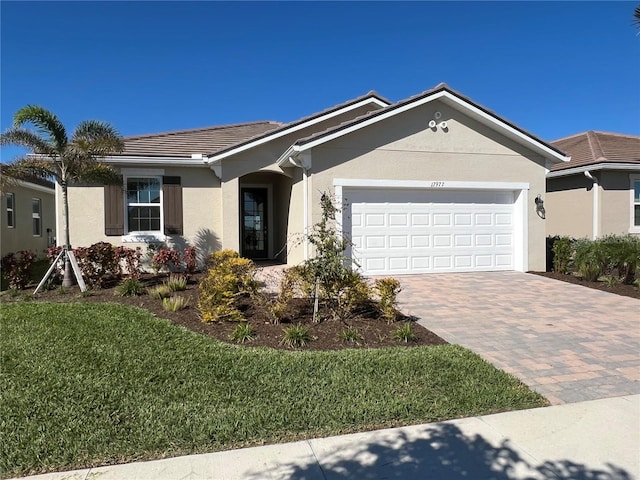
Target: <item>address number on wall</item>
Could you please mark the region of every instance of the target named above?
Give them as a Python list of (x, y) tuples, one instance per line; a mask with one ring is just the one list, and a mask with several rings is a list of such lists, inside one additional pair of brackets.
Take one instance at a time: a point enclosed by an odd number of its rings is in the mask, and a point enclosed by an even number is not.
[(431, 188), (441, 188), (445, 186), (445, 182), (443, 181), (434, 181), (430, 183)]

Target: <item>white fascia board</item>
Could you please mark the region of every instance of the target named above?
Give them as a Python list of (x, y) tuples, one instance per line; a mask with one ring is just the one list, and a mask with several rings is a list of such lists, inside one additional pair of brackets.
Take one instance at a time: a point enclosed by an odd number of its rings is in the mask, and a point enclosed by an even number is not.
[(292, 145), (279, 157), (275, 163), (280, 167), (283, 167), (288, 162), (290, 157), (293, 156), (297, 156), (297, 152), (298, 154), (300, 150), (300, 148), (295, 145)]
[(565, 156), (549, 148), (525, 134), (479, 109), (465, 101), (458, 98), (445, 91), (442, 91), (405, 105), (356, 124), (342, 130), (337, 131), (331, 134), (309, 142), (299, 146), (300, 151), (309, 149), (342, 136), (417, 107), (442, 98), (457, 105), (483, 119), (485, 123), (489, 123), (507, 132), (509, 137), (516, 138), (520, 143), (524, 143), (529, 148), (539, 152), (552, 161), (558, 163), (570, 161), (570, 157)]
[(540, 142), (523, 133), (480, 109), (452, 95), (447, 92), (443, 92), (447, 100), (451, 101), (472, 112), (483, 119), (484, 121), (499, 127), (509, 132), (509, 136), (514, 137), (522, 143), (528, 144), (529, 147), (544, 152), (546, 158), (557, 163), (569, 162), (572, 158), (559, 153)]
[(220, 154), (210, 156), (208, 161), (218, 161), (228, 157), (255, 147), (300, 130), (316, 124), (371, 103), (375, 104), (381, 107), (386, 107), (390, 105), (385, 102), (383, 102), (374, 97), (370, 97), (351, 105), (320, 116), (289, 128), (285, 128), (278, 132), (248, 143)]
[(202, 159), (195, 159), (183, 157), (153, 157), (131, 156), (120, 156), (116, 157), (104, 157), (99, 160), (105, 163), (117, 165), (121, 164), (134, 165), (158, 165), (178, 167), (208, 167), (207, 161)]
[(563, 170), (549, 172), (546, 176), (548, 178), (553, 178), (577, 174), (582, 174), (587, 171), (608, 170), (640, 171), (640, 164), (626, 163), (600, 163), (598, 164), (593, 164), (575, 167)]
[(461, 189), (478, 190), (494, 190), (515, 191), (528, 190), (531, 184), (524, 182), (487, 182), (459, 181), (425, 180), (387, 180), (365, 179), (352, 179), (336, 178), (333, 182), (334, 186), (344, 187), (367, 188), (394, 188), (448, 190), (457, 190)]

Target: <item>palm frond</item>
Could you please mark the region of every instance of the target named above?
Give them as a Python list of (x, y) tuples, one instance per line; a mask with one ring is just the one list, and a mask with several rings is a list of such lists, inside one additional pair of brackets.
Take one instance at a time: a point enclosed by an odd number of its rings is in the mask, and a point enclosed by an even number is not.
[(20, 146), (28, 149), (35, 153), (51, 155), (55, 155), (55, 152), (51, 145), (45, 140), (33, 132), (22, 128), (11, 128), (1, 134), (0, 135), (0, 145), (5, 146), (9, 145)]
[(640, 5), (637, 5), (634, 11), (634, 18), (633, 23), (640, 28)]
[(66, 147), (68, 140), (65, 128), (56, 115), (40, 106), (34, 105), (28, 105), (18, 110), (14, 116), (14, 127), (19, 128), (26, 124), (33, 124), (41, 135), (49, 137), (51, 143), (59, 152), (63, 151)]
[(92, 164), (85, 164), (83, 169), (79, 173), (78, 180), (89, 182), (92, 182), (104, 185), (113, 185), (122, 184), (122, 177), (115, 169), (108, 165), (101, 163), (96, 163)]
[(3, 165), (2, 170), (2, 178), (7, 177), (7, 181), (11, 182), (20, 180), (25, 181), (29, 181), (34, 179), (49, 180), (60, 180), (60, 173), (55, 162), (51, 160), (29, 157), (23, 157), (10, 164)]
[(81, 122), (76, 129), (72, 137), (72, 148), (91, 155), (100, 157), (115, 153), (121, 153), (124, 149), (124, 143), (117, 130), (109, 124), (104, 122), (93, 120)]

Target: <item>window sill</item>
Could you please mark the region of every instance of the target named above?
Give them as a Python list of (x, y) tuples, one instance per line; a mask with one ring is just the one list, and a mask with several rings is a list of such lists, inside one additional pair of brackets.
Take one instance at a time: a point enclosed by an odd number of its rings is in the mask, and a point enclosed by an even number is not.
[(629, 229), (629, 233), (632, 234), (640, 234), (640, 226), (634, 226)]
[(128, 234), (121, 237), (121, 241), (124, 243), (157, 243), (166, 241), (166, 236), (160, 232), (133, 232)]

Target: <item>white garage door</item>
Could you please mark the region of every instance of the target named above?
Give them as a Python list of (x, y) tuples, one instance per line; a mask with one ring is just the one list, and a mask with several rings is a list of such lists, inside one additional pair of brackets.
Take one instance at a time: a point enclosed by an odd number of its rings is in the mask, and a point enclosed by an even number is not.
[(359, 264), (362, 272), (367, 275), (514, 270), (514, 192), (507, 191), (376, 189), (350, 189), (344, 191), (343, 229), (351, 238), (353, 245), (351, 254)]

